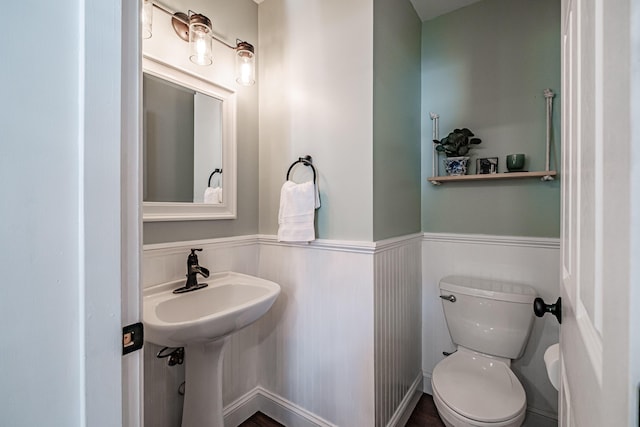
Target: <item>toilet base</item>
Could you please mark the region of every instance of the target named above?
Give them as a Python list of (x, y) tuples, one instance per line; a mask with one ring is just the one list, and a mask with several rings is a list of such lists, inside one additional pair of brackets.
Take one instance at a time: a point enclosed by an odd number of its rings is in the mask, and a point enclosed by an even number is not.
[(521, 427), (526, 417), (526, 407), (515, 418), (495, 423), (472, 420), (459, 414), (447, 406), (443, 401), (437, 392), (436, 388), (432, 384), (433, 392), (433, 400), (439, 415), (446, 427)]

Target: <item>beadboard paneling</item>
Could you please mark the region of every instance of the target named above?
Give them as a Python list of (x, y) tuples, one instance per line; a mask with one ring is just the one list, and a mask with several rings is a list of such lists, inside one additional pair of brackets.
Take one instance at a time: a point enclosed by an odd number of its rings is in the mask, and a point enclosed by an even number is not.
[[(258, 262), (258, 240), (256, 236), (239, 236), (239, 237), (159, 244), (144, 245), (143, 260), (143, 288), (179, 279), (185, 277), (187, 260), (191, 248), (202, 248), (203, 252), (197, 252), (200, 265), (210, 270), (210, 272), (234, 271), (246, 274), (256, 275)], [(207, 281), (199, 275), (198, 281)]]
[(376, 414), (375, 425), (379, 427), (388, 425), (408, 393), (413, 394), (412, 386), (421, 369), (420, 351), (421, 331), (421, 238), (414, 238), (375, 252), (374, 258), (375, 269), (374, 286), (375, 326), (375, 397)]
[(374, 426), (374, 322), (373, 255), (365, 253), (337, 251), (310, 246), (294, 245), (288, 246), (265, 240), (261, 241), (259, 275), (280, 284), (281, 294), (261, 325), (261, 352), (260, 383), (264, 388), (331, 423), (340, 426)]
[[(446, 324), (439, 295), (439, 282), (442, 277), (453, 274), (467, 275), (528, 284), (537, 290), (539, 296), (549, 303), (557, 300), (559, 289), (559, 239), (451, 234), (424, 234), (422, 255), (423, 301), (422, 314), (423, 333), (422, 338), (422, 367), (425, 378), (425, 391), (430, 392), (431, 373), (436, 364), (444, 358), (441, 352), (454, 350)], [(512, 368), (525, 388), (529, 410), (535, 413), (557, 418), (557, 393), (548, 380), (543, 358), (544, 351), (559, 340), (559, 326), (554, 316), (546, 316), (541, 319), (536, 318), (529, 342), (524, 355), (513, 363)]]
[(155, 355), (163, 348), (146, 341), (143, 348), (144, 358), (144, 427), (177, 427), (181, 425), (183, 398), (178, 392), (178, 388), (185, 379), (184, 365), (167, 366), (167, 359), (158, 359)]

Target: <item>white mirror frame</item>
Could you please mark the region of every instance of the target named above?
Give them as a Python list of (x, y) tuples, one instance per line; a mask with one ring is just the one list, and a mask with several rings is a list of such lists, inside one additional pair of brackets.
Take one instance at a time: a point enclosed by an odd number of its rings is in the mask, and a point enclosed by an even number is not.
[(222, 169), (224, 174), (223, 183), (223, 202), (219, 204), (189, 203), (181, 202), (143, 202), (143, 221), (147, 222), (158, 221), (179, 221), (225, 219), (235, 219), (237, 215), (237, 185), (236, 166), (237, 162), (236, 121), (237, 104), (235, 91), (229, 89), (206, 80), (190, 72), (165, 63), (148, 55), (143, 56), (143, 72), (218, 99), (222, 101)]

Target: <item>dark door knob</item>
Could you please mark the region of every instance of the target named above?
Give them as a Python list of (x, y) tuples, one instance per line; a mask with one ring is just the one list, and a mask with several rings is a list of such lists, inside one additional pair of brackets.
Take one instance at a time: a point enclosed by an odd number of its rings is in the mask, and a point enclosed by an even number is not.
[(541, 317), (548, 312), (554, 315), (557, 319), (560, 324), (562, 319), (561, 310), (561, 297), (558, 298), (555, 304), (546, 304), (543, 299), (538, 297), (539, 298), (535, 298), (533, 305), (533, 309), (536, 316)]

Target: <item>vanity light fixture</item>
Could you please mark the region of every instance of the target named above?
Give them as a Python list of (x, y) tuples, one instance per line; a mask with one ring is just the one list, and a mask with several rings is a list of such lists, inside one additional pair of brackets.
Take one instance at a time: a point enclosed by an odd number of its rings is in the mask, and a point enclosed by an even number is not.
[(189, 36), (190, 54), (190, 59), (193, 63), (204, 66), (212, 64), (212, 41), (211, 32), (212, 34), (211, 21), (206, 16), (189, 11), (189, 28), (188, 32)]
[(174, 12), (157, 2), (150, 0), (143, 0), (142, 20), (143, 38), (150, 38), (152, 25), (152, 8), (155, 7), (171, 16), (172, 27), (178, 36), (189, 43), (189, 57), (192, 62), (199, 65), (211, 65), (213, 61), (212, 56), (212, 39), (236, 51), (236, 82), (241, 85), (250, 86), (255, 83), (255, 51), (253, 45), (245, 41), (237, 39), (235, 47), (214, 35), (212, 29), (212, 24), (209, 18), (204, 15), (189, 10), (187, 14), (180, 12)]
[(244, 86), (252, 86), (255, 82), (255, 58), (254, 47), (250, 44), (246, 42), (238, 40), (236, 50), (236, 82)]

